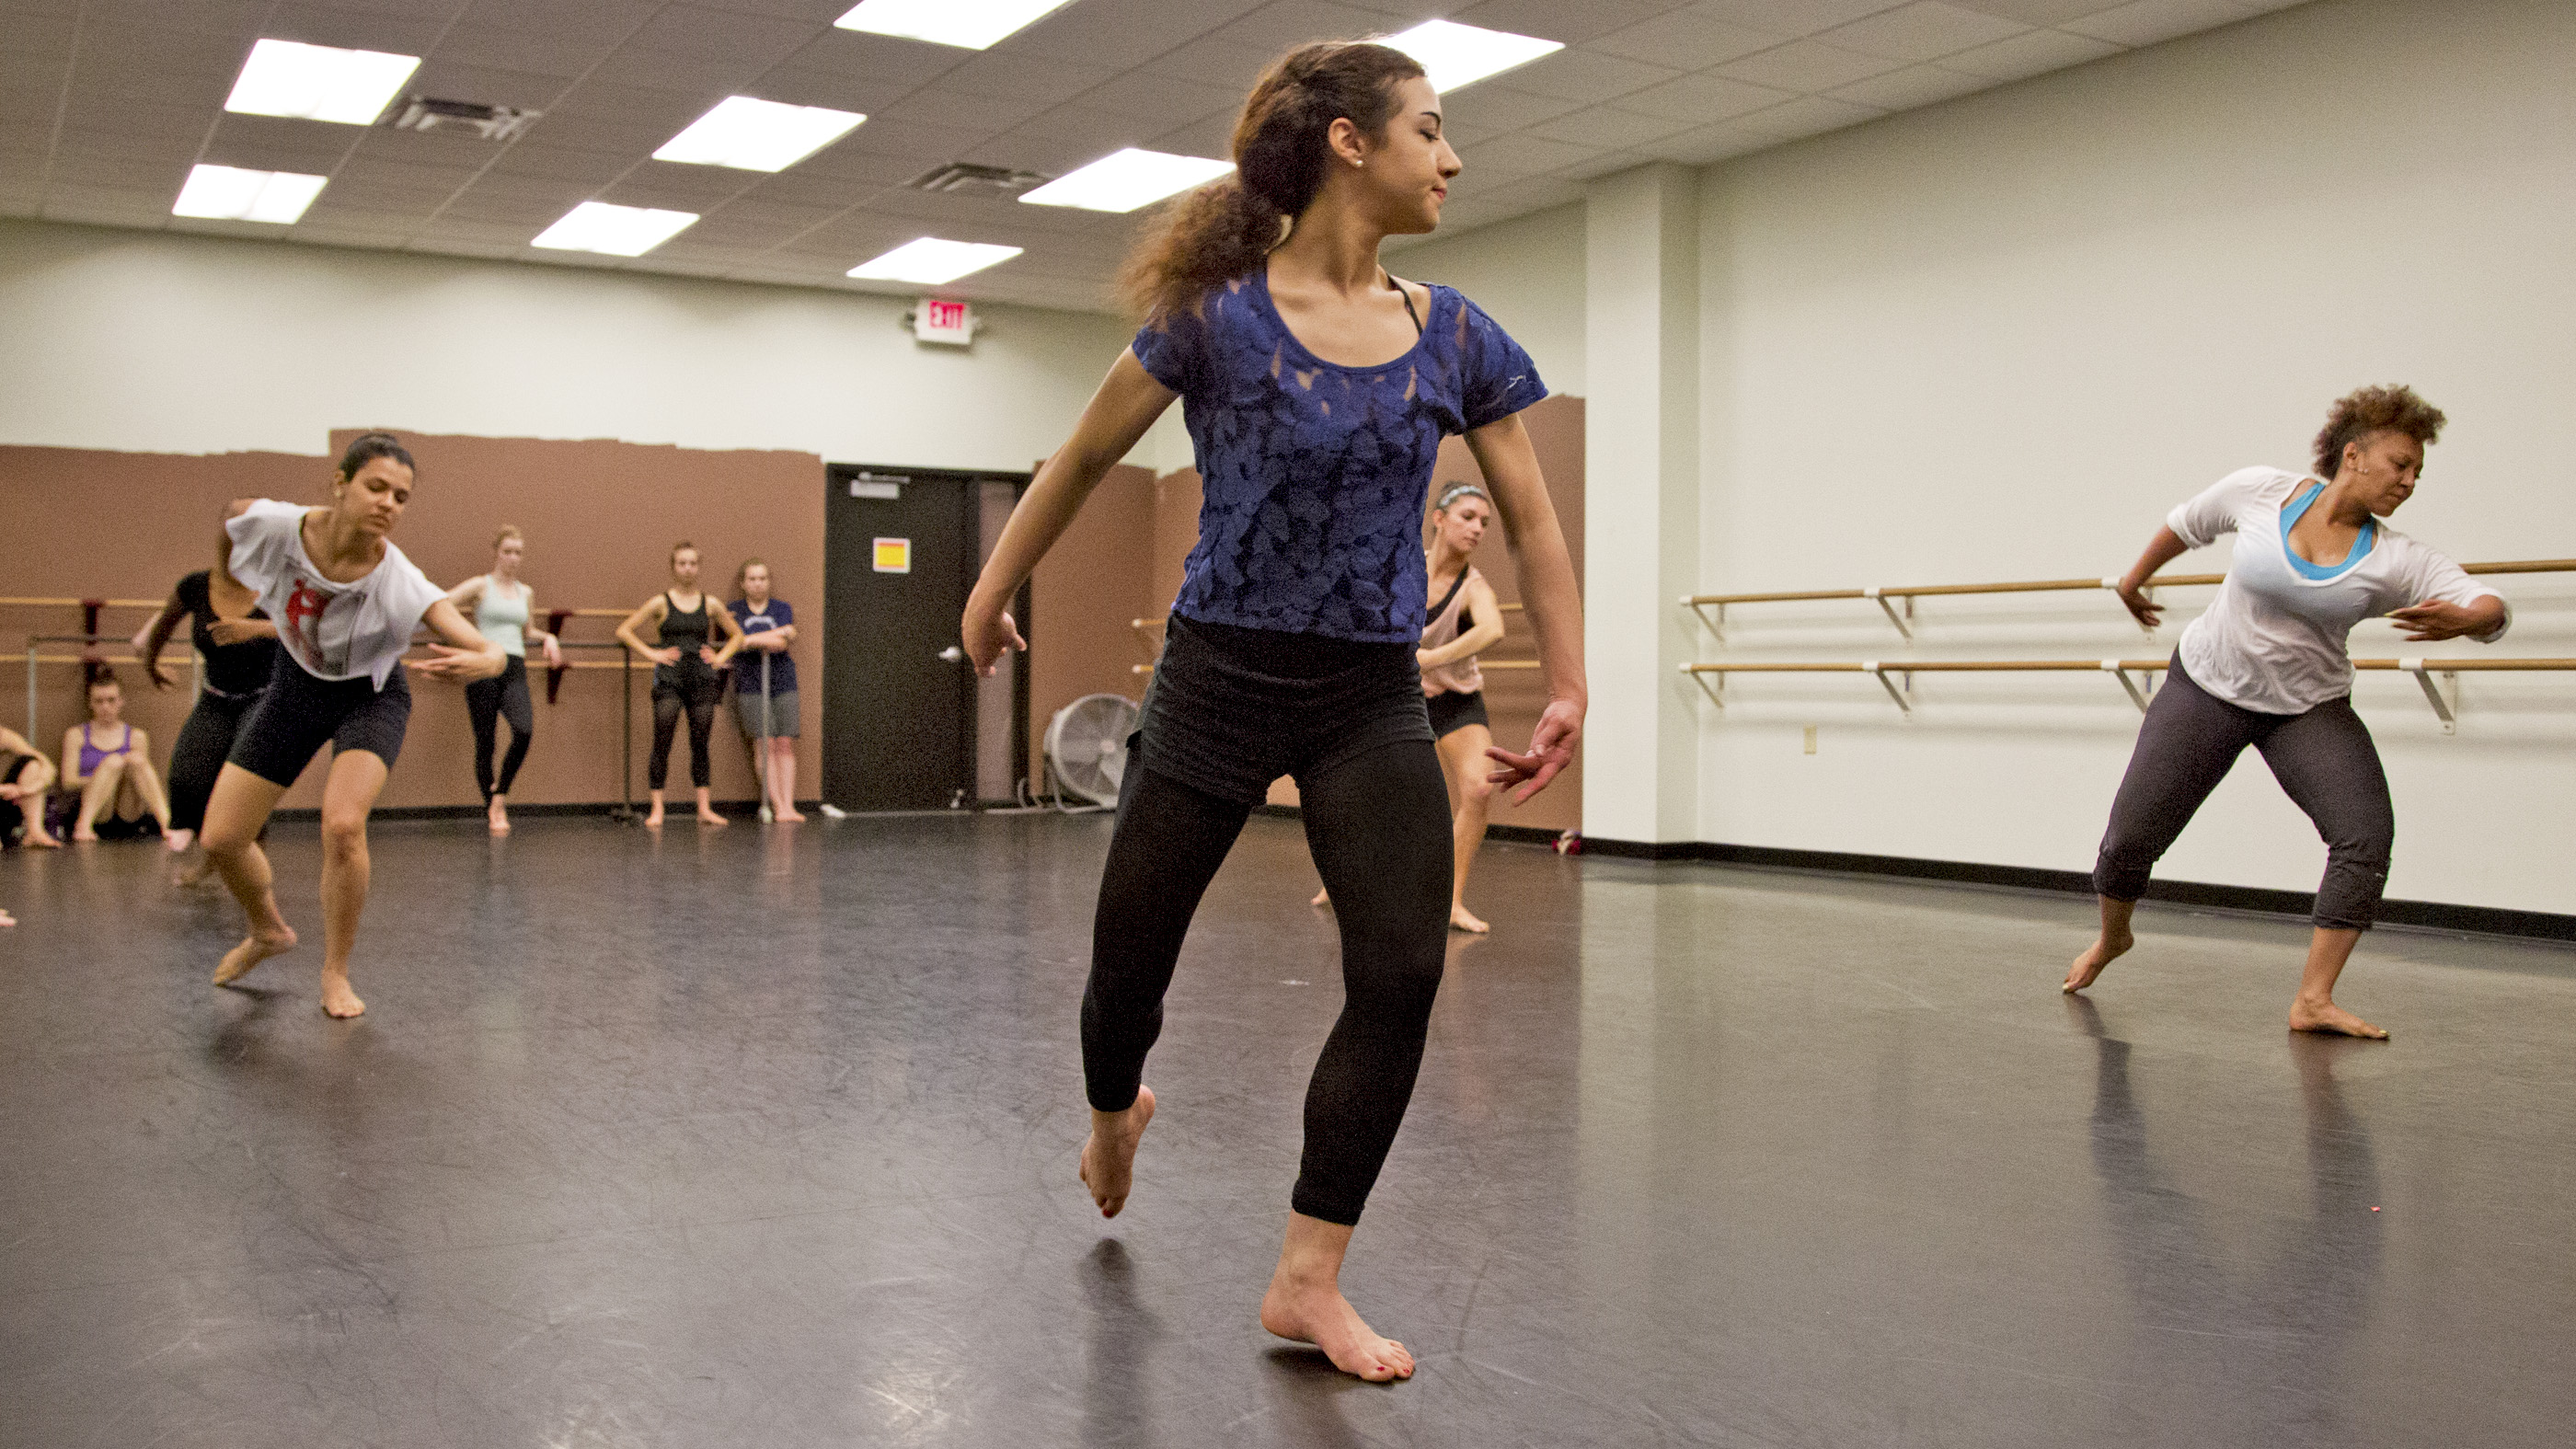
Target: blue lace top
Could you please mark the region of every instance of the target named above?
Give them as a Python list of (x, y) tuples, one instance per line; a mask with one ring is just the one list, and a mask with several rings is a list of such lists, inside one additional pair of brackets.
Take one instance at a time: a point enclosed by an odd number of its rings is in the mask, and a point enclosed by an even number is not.
[(1346, 367), (1317, 359), (1295, 339), (1272, 303), (1263, 270), (1210, 292), (1195, 313), (1148, 322), (1132, 347), (1148, 374), (1181, 395), (1204, 491), (1199, 531), (1173, 611), (1193, 620), (1370, 642), (1415, 642), (1423, 629), (1427, 589), (1422, 530), (1427, 491), (1440, 441), (1517, 413), (1547, 395), (1531, 359), (1493, 320), (1453, 289), (1434, 285), (1422, 335), (1407, 353), (1382, 366)]

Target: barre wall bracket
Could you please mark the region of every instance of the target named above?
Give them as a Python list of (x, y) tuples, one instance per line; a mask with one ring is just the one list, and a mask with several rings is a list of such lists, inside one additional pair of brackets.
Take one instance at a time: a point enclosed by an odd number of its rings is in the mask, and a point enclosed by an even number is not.
[(1685, 676), (1694, 681), (1714, 706), (1722, 711), (1726, 705), (1723, 696), (1724, 673), (1716, 671), (1701, 671), (1686, 663), (1680, 666)]
[[(1893, 666), (1876, 661), (1861, 661), (1860, 668), (1874, 677), (1905, 716), (1910, 719), (1913, 711), (1912, 686), (1912, 671), (1899, 665)], [(1902, 685), (1889, 677), (1892, 672), (1902, 675)]]
[(2101, 662), (2101, 668), (2115, 676), (2142, 715), (2148, 711), (2155, 682), (2151, 675), (2141, 679), (2134, 679), (2119, 659), (2106, 659)]
[(1903, 607), (1902, 615), (1884, 594), (1881, 586), (1871, 586), (1863, 589), (1862, 596), (1878, 604), (1890, 622), (1907, 641), (1911, 642), (1915, 637), (1911, 626), (1914, 615), (1915, 602), (1912, 595), (1902, 595)]
[(1719, 644), (1724, 644), (1725, 606), (1722, 602), (1711, 605), (1703, 604), (1691, 596), (1683, 596), (1681, 602), (1685, 607), (1690, 608)]
[(2458, 675), (2456, 671), (2435, 670), (2427, 660), (2422, 658), (2399, 658), (2398, 668), (2415, 679), (2440, 722), (2444, 735), (2455, 735), (2457, 731)]

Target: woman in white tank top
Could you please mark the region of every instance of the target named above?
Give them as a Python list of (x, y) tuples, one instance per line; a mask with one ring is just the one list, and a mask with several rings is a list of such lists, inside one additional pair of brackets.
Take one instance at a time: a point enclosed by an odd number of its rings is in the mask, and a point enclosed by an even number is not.
[[(1457, 803), (1453, 816), (1453, 886), (1449, 925), (1454, 929), (1482, 935), (1490, 926), (1465, 908), (1462, 892), (1486, 831), (1494, 788), (1487, 751), (1492, 742), (1477, 654), (1499, 642), (1504, 633), (1498, 601), (1486, 579), (1468, 562), (1494, 516), (1492, 503), (1480, 485), (1455, 482), (1444, 488), (1431, 515), (1432, 538), (1425, 625), (1416, 655), (1441, 765)], [(1313, 904), (1327, 904), (1328, 892), (1318, 892)]]

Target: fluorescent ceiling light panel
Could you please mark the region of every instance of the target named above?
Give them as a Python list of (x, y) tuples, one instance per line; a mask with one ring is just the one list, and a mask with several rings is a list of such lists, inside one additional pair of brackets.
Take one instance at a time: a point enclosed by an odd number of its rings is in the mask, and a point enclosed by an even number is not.
[(825, 108), (790, 105), (741, 96), (725, 98), (653, 154), (654, 159), (680, 163), (714, 165), (765, 172), (780, 172), (843, 136), (867, 119), (861, 114)]
[(297, 221), (327, 183), (323, 176), (253, 170), (201, 164), (194, 166), (173, 207), (172, 214), (185, 217), (239, 220), (289, 225)]
[(1066, 5), (1071, 0), (863, 0), (834, 23), (838, 28), (926, 41), (970, 49), (983, 50)]
[(1125, 213), (1219, 177), (1235, 169), (1230, 162), (1131, 148), (1121, 150), (1026, 193), (1018, 199), (1029, 204), (1075, 207), (1106, 212)]
[(1563, 48), (1561, 42), (1472, 26), (1434, 18), (1382, 42), (1409, 55), (1421, 63), (1433, 88), (1444, 94), (1511, 69)]
[(581, 203), (532, 241), (531, 246), (550, 249), (579, 250), (630, 257), (648, 252), (698, 220), (699, 214), (659, 209), (631, 207), (593, 201)]
[(845, 273), (851, 278), (898, 281), (928, 285), (946, 283), (1022, 254), (1023, 247), (961, 242), (925, 236), (895, 248)]
[(224, 107), (227, 111), (362, 125), (373, 124), (420, 63), (419, 57), (318, 46), (272, 39), (257, 40)]

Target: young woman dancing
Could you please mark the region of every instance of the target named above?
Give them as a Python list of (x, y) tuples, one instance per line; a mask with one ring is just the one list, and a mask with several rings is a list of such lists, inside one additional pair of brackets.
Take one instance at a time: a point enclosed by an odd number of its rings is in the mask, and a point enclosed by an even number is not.
[(402, 746), (412, 702), (402, 661), (416, 627), (425, 624), (440, 640), (430, 661), (410, 666), (433, 679), (465, 682), (499, 675), (503, 651), (483, 638), (388, 538), (412, 498), (416, 471), (410, 454), (391, 434), (369, 433), (352, 440), (333, 479), (329, 505), (311, 508), (274, 500), (238, 500), (229, 507), (217, 552), (218, 570), (243, 584), (279, 624), (281, 649), (268, 688), (243, 724), (209, 801), (201, 843), (248, 918), (250, 932), (221, 962), (213, 982), (225, 986), (298, 941), (276, 905), (269, 863), (256, 838), (278, 800), (327, 742), (333, 749), (322, 800), (325, 955), (321, 968), (321, 1005), (334, 1018), (356, 1017), (366, 1008), (349, 983), (350, 955), (371, 880), (366, 822)]
[[(697, 820), (704, 825), (728, 825), (711, 805), (710, 731), (723, 685), (721, 672), (741, 645), (742, 634), (728, 609), (713, 608), (699, 587), (700, 555), (694, 544), (677, 543), (670, 554), (671, 587), (648, 600), (618, 625), (615, 637), (655, 665), (653, 686), (654, 738), (648, 763), (650, 809), (644, 823), (649, 829), (663, 826), (670, 754), (679, 719), (685, 711), (689, 729), (691, 779), (696, 792)], [(659, 645), (644, 645), (639, 630), (657, 626)], [(713, 647), (713, 633), (720, 631), (726, 636), (722, 647)]]
[(85, 690), (89, 717), (82, 724), (66, 731), (63, 743), (63, 788), (80, 791), (81, 804), (71, 837), (76, 843), (141, 836), (147, 816), (165, 833), (173, 825), (168, 794), (151, 760), (149, 734), (122, 720), (122, 686), (111, 671), (101, 666), (92, 676)]
[(2122, 602), (2149, 628), (2161, 615), (2144, 588), (2160, 567), (2228, 532), (2238, 536), (2225, 580), (2206, 612), (2187, 628), (2144, 723), (2114, 804), (2093, 877), (2102, 918), (2099, 937), (2070, 967), (2062, 989), (2082, 991), (2133, 944), (2131, 916), (2156, 862), (2250, 744), (2329, 846), (2303, 977), (2289, 1013), (2291, 1029), (2383, 1039), (2388, 1034), (2334, 1003), (2331, 990), (2380, 901), (2390, 863), (2395, 824), (2388, 786), (2372, 737), (2350, 703), (2349, 631), (2364, 618), (2386, 615), (2405, 627), (2408, 641), (2501, 638), (2511, 620), (2507, 602), (2440, 553), (2380, 524), (2411, 496), (2446, 417), (2406, 387), (2364, 387), (2336, 402), (2315, 443), (2314, 475), (2257, 466), (2234, 472), (2175, 509), (2119, 585)]
[[(169, 783), (172, 826), (167, 841), (173, 854), (186, 850), (203, 824), (206, 805), (241, 724), (268, 686), (277, 653), (277, 630), (247, 590), (230, 577), (201, 569), (179, 579), (165, 607), (135, 640), (141, 664), (156, 690), (171, 690), (176, 682), (159, 657), (181, 620), (187, 621), (195, 650), (203, 661), (199, 694), (173, 746)], [(191, 886), (209, 877), (212, 863), (202, 859), (178, 879)]]
[[(505, 800), (533, 740), (533, 704), (527, 680), (526, 649), (534, 614), (532, 588), (518, 577), (525, 550), (523, 535), (515, 525), (504, 525), (495, 538), (493, 567), (488, 574), (465, 581), (448, 592), (447, 600), (461, 612), (470, 608), (477, 633), (500, 646), (506, 657), (503, 672), (495, 678), (474, 681), (464, 688), (475, 740), (476, 781), (487, 803), (487, 822), (491, 835), (510, 833)], [(559, 667), (563, 656), (555, 634), (534, 629), (548, 668)], [(506, 716), (512, 731), (512, 742), (494, 774), (498, 721)]]
[[(1493, 786), (1486, 752), (1493, 744), (1476, 655), (1500, 641), (1504, 633), (1498, 602), (1484, 576), (1467, 561), (1481, 541), (1492, 513), (1491, 499), (1480, 485), (1459, 482), (1443, 490), (1432, 513), (1433, 547), (1429, 567), (1427, 617), (1417, 654), (1429, 719), (1449, 792), (1457, 803), (1452, 819), (1453, 874), (1449, 919), (1450, 928), (1479, 935), (1491, 927), (1464, 907), (1463, 889), (1487, 829)], [(1329, 891), (1319, 891), (1310, 904), (1328, 905)]]
[(1450, 877), (1448, 807), (1415, 656), (1427, 599), (1421, 513), (1440, 438), (1464, 433), (1517, 543), (1550, 698), (1526, 755), (1494, 751), (1498, 779), (1534, 794), (1569, 762), (1586, 706), (1574, 569), (1518, 412), (1546, 394), (1525, 352), (1456, 291), (1393, 279), (1377, 262), (1383, 237), (1432, 231), (1459, 161), (1443, 138), (1441, 104), (1414, 59), (1388, 47), (1354, 43), (1304, 46), (1276, 62), (1253, 88), (1233, 137), (1238, 173), (1185, 199), (1130, 260), (1124, 280), (1146, 323), (1013, 513), (961, 619), (965, 648), (980, 671), (1022, 641), (1005, 606), (1099, 481), (1176, 397), (1182, 399), (1206, 490), (1202, 516), (1127, 774), (1099, 899), (1080, 1031), (1092, 1124), (1079, 1169), (1103, 1215), (1117, 1215), (1131, 1191), (1133, 1157), (1157, 1103), (1140, 1078), (1185, 931), (1207, 884), (1273, 778), (1296, 777), (1311, 850), (1338, 910), (1346, 999), (1305, 1096), (1303, 1157), (1285, 1241), (1259, 1317), (1273, 1334), (1318, 1345), (1341, 1370), (1378, 1382), (1412, 1374), (1412, 1355), (1362, 1321), (1337, 1283), (1344, 1250), (1408, 1105), (1443, 964)]
[(793, 607), (771, 595), (771, 574), (764, 561), (752, 558), (739, 567), (735, 598), (727, 607), (741, 635), (741, 648), (757, 652), (733, 670), (735, 711), (744, 737), (751, 745), (772, 820), (793, 823), (806, 819), (794, 807), (799, 710), (795, 662), (788, 650), (796, 637)]
[(61, 842), (51, 834), (45, 819), (46, 797), (56, 778), (55, 766), (30, 741), (13, 730), (0, 725), (0, 845), (5, 845), (14, 832), (25, 846), (50, 849), (60, 848)]

